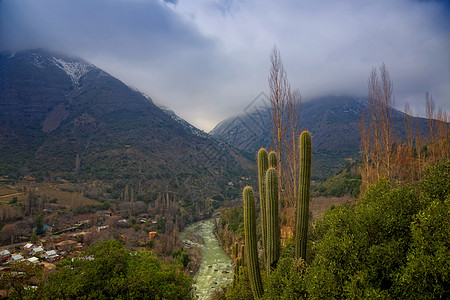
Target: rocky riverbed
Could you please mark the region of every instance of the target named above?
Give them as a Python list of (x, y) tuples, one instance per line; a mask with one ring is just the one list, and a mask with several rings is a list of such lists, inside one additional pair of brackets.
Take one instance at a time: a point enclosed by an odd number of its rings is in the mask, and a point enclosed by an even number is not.
[(197, 260), (198, 267), (198, 271), (195, 276), (196, 296), (200, 299), (210, 299), (215, 289), (219, 287), (224, 286), (232, 282), (233, 274), (233, 262), (227, 254), (222, 248), (216, 238), (213, 232), (214, 226), (213, 220), (206, 220), (194, 224), (186, 228), (181, 234), (181, 238), (189, 252), (196, 253), (198, 248), (201, 252), (201, 259), (199, 264)]

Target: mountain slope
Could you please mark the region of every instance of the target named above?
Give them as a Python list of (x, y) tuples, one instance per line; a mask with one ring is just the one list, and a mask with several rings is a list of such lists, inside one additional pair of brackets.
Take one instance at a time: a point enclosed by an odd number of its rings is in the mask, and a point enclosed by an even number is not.
[(162, 110), (141, 93), (130, 88), (118, 80), (84, 60), (42, 50), (33, 50), (13, 54), (3, 52), (0, 57), (0, 175), (32, 175), (36, 177), (49, 179), (61, 176), (70, 179), (76, 177), (80, 180), (102, 179), (122, 184), (131, 183), (141, 192), (159, 190), (179, 190), (184, 182), (200, 187), (204, 193), (216, 194), (233, 178), (244, 174), (240, 163), (225, 145), (218, 142), (175, 115)]
[[(360, 142), (360, 134), (358, 128), (361, 106), (364, 100), (351, 97), (340, 97), (330, 96), (316, 99), (303, 103), (300, 118), (300, 127), (311, 132), (313, 145), (313, 177), (318, 179), (330, 176), (343, 168), (348, 160), (359, 160)], [(261, 146), (270, 148), (272, 144), (272, 136), (270, 131), (271, 115), (269, 108), (225, 120), (217, 125), (209, 134), (230, 144), (240, 150), (251, 153), (256, 153)], [(393, 109), (392, 120), (394, 135), (401, 138), (405, 138), (404, 119), (404, 113)], [(414, 118), (413, 122), (425, 133), (426, 119)]]

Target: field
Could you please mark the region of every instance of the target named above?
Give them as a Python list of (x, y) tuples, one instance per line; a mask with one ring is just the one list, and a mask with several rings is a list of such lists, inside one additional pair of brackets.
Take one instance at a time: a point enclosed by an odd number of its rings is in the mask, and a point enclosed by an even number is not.
[[(58, 204), (70, 207), (72, 201), (75, 197), (79, 197), (79, 193), (76, 193), (71, 191), (61, 190), (61, 188), (65, 188), (65, 185), (57, 184), (35, 183), (20, 183), (15, 186), (10, 188), (4, 185), (0, 185), (0, 204), (6, 204), (10, 202), (16, 196), (19, 202), (23, 202), (27, 196), (26, 192), (22, 192), (25, 190), (31, 190), (35, 193), (41, 196), (45, 196), (49, 199), (57, 199)], [(93, 199), (83, 196), (83, 205), (99, 205), (100, 203)]]
[(354, 199), (350, 196), (346, 196), (342, 197), (315, 197), (311, 198), (310, 205), (310, 210), (312, 214), (314, 219), (318, 219), (321, 218), (324, 213), (329, 209), (331, 205), (337, 206), (351, 201)]

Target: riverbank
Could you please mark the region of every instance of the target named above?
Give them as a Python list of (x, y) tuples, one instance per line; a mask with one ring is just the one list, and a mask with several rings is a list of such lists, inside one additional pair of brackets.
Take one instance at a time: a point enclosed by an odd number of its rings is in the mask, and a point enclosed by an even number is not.
[(188, 227), (181, 233), (180, 237), (189, 253), (195, 253), (196, 256), (200, 250), (201, 254), (201, 259), (195, 256), (191, 271), (198, 267), (198, 272), (196, 272), (194, 277), (196, 290), (195, 295), (200, 299), (210, 299), (213, 293), (216, 288), (225, 286), (232, 282), (233, 274), (233, 265), (232, 261), (226, 252), (222, 248), (214, 234), (214, 221), (212, 220), (201, 221)]

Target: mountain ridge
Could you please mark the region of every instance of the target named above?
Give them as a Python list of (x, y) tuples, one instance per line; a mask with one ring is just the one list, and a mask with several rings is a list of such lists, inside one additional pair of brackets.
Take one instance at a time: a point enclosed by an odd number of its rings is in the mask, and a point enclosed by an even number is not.
[[(6, 52), (0, 53), (0, 175), (32, 175), (38, 178), (49, 180), (60, 177), (72, 180), (104, 180), (117, 183), (119, 187), (129, 183), (142, 191), (182, 190), (183, 182), (189, 180), (189, 185), (197, 187), (198, 194), (211, 195), (221, 193), (227, 182), (238, 176), (246, 175), (241, 164), (226, 146), (177, 116), (156, 106), (150, 98), (126, 85), (85, 60), (58, 54), (41, 49), (18, 52), (13, 55)], [(79, 173), (75, 173), (77, 156), (80, 160)], [(222, 158), (217, 162), (216, 157)]]
[[(322, 180), (334, 174), (345, 167), (347, 163), (360, 159), (360, 146), (359, 119), (362, 106), (367, 108), (367, 100), (351, 96), (327, 96), (313, 99), (302, 104), (300, 115), (300, 126), (302, 130), (308, 130), (312, 136), (313, 148), (313, 162), (312, 175), (315, 179)], [(261, 109), (224, 120), (209, 132), (212, 136), (225, 142), (238, 149), (248, 153), (256, 153), (260, 147), (273, 148), (271, 129), (271, 110), (269, 105), (261, 105)], [(404, 113), (392, 108), (393, 135), (405, 140)], [(413, 121), (422, 133), (426, 132), (426, 119), (413, 117)]]

